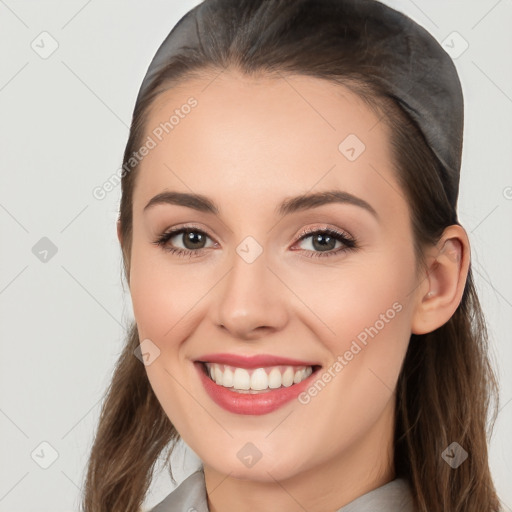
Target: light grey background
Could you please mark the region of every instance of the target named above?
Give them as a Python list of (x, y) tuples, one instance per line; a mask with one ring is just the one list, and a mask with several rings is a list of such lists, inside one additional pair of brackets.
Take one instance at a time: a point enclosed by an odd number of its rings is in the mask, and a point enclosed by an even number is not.
[[(120, 195), (120, 186), (99, 201), (93, 197), (92, 190), (106, 181), (120, 166), (135, 98), (151, 57), (171, 28), (197, 1), (70, 0), (66, 1), (0, 0), (0, 323), (1, 345), (0, 374), (0, 512), (78, 511), (78, 496), (103, 394), (124, 341), (124, 328), (132, 317), (131, 301), (121, 282), (121, 256), (115, 226)], [(454, 59), (461, 78), (465, 99), (465, 133), (459, 207), (459, 216), (471, 239), (474, 275), (489, 325), (493, 356), (501, 378), (501, 409), (490, 446), (490, 461), (497, 488), (509, 512), (512, 506), (511, 476), (512, 472), (512, 373), (508, 370), (512, 361), (512, 274), (511, 269), (512, 165), (512, 1), (387, 0), (388, 4), (406, 13), (459, 53), (467, 41), (468, 48)], [(186, 447), (177, 454), (175, 475), (179, 482), (194, 469), (199, 459)], [(165, 473), (158, 474), (145, 505), (151, 507), (171, 491), (172, 484)], [(46, 248), (46, 236), (58, 250), (44, 262), (35, 255)], [(59, 45), (52, 55), (46, 56), (54, 43)]]

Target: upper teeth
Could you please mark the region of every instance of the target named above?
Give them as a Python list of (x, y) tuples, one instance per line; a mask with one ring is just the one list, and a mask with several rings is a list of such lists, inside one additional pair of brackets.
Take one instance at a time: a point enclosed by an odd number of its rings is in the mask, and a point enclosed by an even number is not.
[(308, 377), (313, 371), (311, 366), (306, 367), (280, 366), (252, 369), (239, 368), (221, 364), (213, 363), (205, 363), (208, 372), (211, 378), (219, 385), (237, 390), (255, 390), (259, 391), (267, 389), (275, 389), (283, 386), (287, 387), (300, 382)]

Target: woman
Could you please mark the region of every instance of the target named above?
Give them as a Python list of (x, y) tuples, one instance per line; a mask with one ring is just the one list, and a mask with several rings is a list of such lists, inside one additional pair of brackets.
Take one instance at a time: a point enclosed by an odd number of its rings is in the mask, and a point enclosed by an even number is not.
[(361, 511), (378, 510), (479, 512), (500, 510), (488, 465), (486, 424), (489, 400), (496, 395), (495, 377), (488, 361), (485, 324), (473, 283), (468, 236), (456, 217), (463, 128), (463, 97), (455, 66), (433, 37), (406, 16), (373, 0), (206, 0), (183, 17), (157, 51), (139, 92), (124, 157), (118, 236), (136, 318), (108, 390), (89, 464), (83, 503), (83, 511), (140, 511), (158, 455), (167, 448), (167, 463), (175, 443), (182, 438), (202, 460), (201, 466), (153, 511)]

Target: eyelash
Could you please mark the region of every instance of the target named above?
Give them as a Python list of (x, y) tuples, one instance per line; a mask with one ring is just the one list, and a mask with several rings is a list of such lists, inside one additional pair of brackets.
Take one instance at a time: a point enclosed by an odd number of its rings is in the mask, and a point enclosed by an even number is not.
[[(319, 234), (328, 235), (343, 243), (346, 246), (334, 250), (323, 252), (319, 252), (303, 250), (312, 254), (305, 256), (313, 258), (324, 257), (329, 257), (337, 255), (341, 253), (357, 249), (358, 247), (356, 240), (341, 232), (328, 228), (323, 229), (308, 229), (301, 233), (300, 237), (298, 238), (297, 243), (314, 235)], [(176, 235), (188, 232), (193, 232), (202, 234), (209, 238), (205, 232), (193, 226), (187, 226), (167, 231), (161, 234), (153, 243), (161, 248), (165, 251), (179, 257), (199, 257), (205, 249), (192, 250), (170, 247), (166, 247), (167, 242)]]

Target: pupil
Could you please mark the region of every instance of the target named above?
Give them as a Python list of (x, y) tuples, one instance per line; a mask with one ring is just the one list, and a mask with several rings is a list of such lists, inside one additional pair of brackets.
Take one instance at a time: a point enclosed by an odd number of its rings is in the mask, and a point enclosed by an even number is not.
[(202, 234), (192, 231), (190, 231), (185, 233), (185, 238), (186, 242), (185, 244), (186, 248), (191, 242), (192, 246), (187, 248), (193, 249), (197, 249), (194, 244), (203, 242), (205, 241), (200, 239), (202, 239)]
[[(313, 240), (313, 246), (317, 249), (334, 249), (335, 244), (336, 240), (329, 235), (322, 234), (318, 234)], [(192, 245), (191, 249), (197, 249), (196, 245), (204, 242), (202, 234), (193, 231), (189, 231), (185, 233), (186, 246)], [(325, 241), (321, 242), (323, 238)]]
[[(317, 236), (313, 238), (313, 246), (317, 249), (334, 249), (335, 244), (336, 240), (332, 237), (329, 235), (322, 234), (318, 234)], [(326, 239), (326, 243), (322, 243), (321, 240), (322, 238)], [(316, 243), (320, 245), (317, 247)]]

